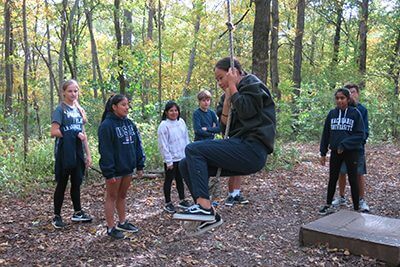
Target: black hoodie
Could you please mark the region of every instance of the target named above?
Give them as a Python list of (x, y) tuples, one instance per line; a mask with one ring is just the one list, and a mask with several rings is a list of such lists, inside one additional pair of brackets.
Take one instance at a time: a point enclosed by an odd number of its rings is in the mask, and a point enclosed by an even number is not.
[[(275, 135), (276, 133), (276, 122), (275, 105), (268, 89), (256, 76), (249, 74), (242, 78), (237, 87), (238, 92), (231, 96), (232, 107), (231, 114), (231, 121), (229, 135), (231, 137), (236, 137), (248, 139), (255, 139), (264, 144), (269, 154), (273, 152)], [(224, 99), (224, 95), (222, 95), (217, 110), (218, 116), (221, 116)], [(225, 125), (221, 124), (221, 128), (224, 133), (225, 130)]]
[(136, 167), (139, 170), (143, 170), (144, 166), (145, 156), (142, 147), (140, 135), (135, 124), (127, 118), (120, 118), (110, 111), (106, 116), (105, 120), (102, 122), (98, 130), (100, 160), (99, 165), (105, 178), (111, 178), (131, 174)]
[(362, 149), (363, 144), (365, 139), (364, 124), (360, 112), (355, 108), (349, 106), (347, 109), (343, 110), (336, 108), (330, 111), (326, 119), (322, 135), (320, 146), (320, 150), (321, 156), (326, 156), (328, 149), (328, 145), (331, 150), (336, 150), (341, 149), (345, 151), (348, 150), (357, 150)]

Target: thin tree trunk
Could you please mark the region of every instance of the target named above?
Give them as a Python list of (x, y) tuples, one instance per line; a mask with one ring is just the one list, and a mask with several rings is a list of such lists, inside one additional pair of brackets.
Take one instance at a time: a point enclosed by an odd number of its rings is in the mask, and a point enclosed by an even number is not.
[[(49, 22), (47, 16), (46, 18), (46, 36), (47, 48), (48, 64), (49, 74), (50, 100), (50, 109), (49, 107), (50, 115), (50, 119), (53, 112), (54, 104), (54, 83), (53, 81), (55, 77), (54, 76), (52, 69), (52, 58), (51, 54), (50, 35)], [(48, 0), (45, 0), (45, 6), (46, 12), (49, 8), (48, 3)]]
[(331, 63), (331, 67), (335, 69), (338, 63), (339, 54), (340, 42), (340, 37), (341, 28), (343, 17), (342, 18), (343, 8), (343, 2), (341, 1), (337, 1), (336, 4), (336, 12), (337, 14), (335, 32), (333, 46), (333, 53)]
[(270, 67), (271, 83), (272, 91), (276, 96), (279, 101), (281, 98), (281, 92), (279, 88), (279, 80), (278, 57), (278, 51), (279, 47), (278, 43), (279, 35), (278, 37), (279, 29), (279, 5), (278, 0), (272, 0), (272, 8), (271, 12), (272, 24), (271, 34), (270, 61)]
[(255, 0), (256, 9), (254, 22), (253, 29), (253, 38), (252, 61), (252, 72), (258, 77), (265, 83), (267, 83), (268, 63), (268, 51), (270, 24), (270, 0)]
[(293, 65), (294, 65), (292, 78), (294, 87), (294, 93), (296, 96), (300, 96), (301, 80), (302, 55), (303, 44), (302, 46), (302, 43), (304, 31), (305, 4), (305, 0), (298, 0), (297, 5), (297, 14), (296, 31), (294, 56), (294, 60)]
[[(64, 68), (63, 64), (66, 47), (66, 44), (69, 30), (71, 27), (67, 25), (66, 26), (67, 21), (66, 16), (67, 16), (66, 12), (67, 8), (68, 0), (63, 0), (63, 13), (62, 18), (63, 22), (63, 28), (61, 31), (61, 44), (59, 54), (58, 64), (59, 86), (58, 93), (59, 97), (59, 101), (60, 103), (63, 99), (63, 92), (62, 88), (64, 80)], [(75, 11), (77, 7), (79, 0), (75, 0), (75, 1), (74, 5), (69, 15), (69, 17), (68, 24), (72, 23)]]
[(362, 0), (361, 5), (361, 16), (359, 26), (359, 71), (362, 77), (363, 77), (361, 82), (360, 83), (360, 89), (363, 89), (365, 86), (365, 78), (366, 70), (367, 48), (367, 39), (368, 25), (367, 27), (368, 19), (368, 15), (369, 11), (368, 10), (369, 0)]
[(22, 10), (23, 30), (23, 38), (25, 58), (24, 62), (23, 81), (23, 95), (24, 117), (24, 159), (26, 162), (28, 151), (28, 96), (28, 82), (30, 55), (30, 50), (28, 40), (27, 32), (26, 9), (26, 0), (23, 0)]
[(158, 78), (158, 95), (159, 109), (159, 113), (161, 116), (162, 106), (161, 108), (162, 103), (161, 98), (162, 100), (162, 47), (161, 28), (161, 0), (158, 0), (158, 19), (157, 17), (158, 25), (158, 55), (159, 59)]
[(4, 57), (5, 61), (5, 77), (6, 81), (5, 102), (5, 116), (9, 116), (12, 112), (13, 88), (13, 65), (12, 61), (13, 49), (12, 26), (11, 17), (11, 10), (12, 0), (6, 0), (4, 4), (4, 31), (5, 53)]
[(116, 37), (117, 45), (117, 54), (118, 60), (117, 58), (118, 70), (118, 79), (119, 83), (120, 91), (121, 94), (125, 94), (125, 87), (126, 89), (123, 67), (123, 62), (121, 54), (122, 40), (120, 24), (120, 14), (119, 16), (120, 10), (120, 1), (118, 0), (114, 0), (114, 25)]
[(35, 110), (36, 120), (38, 128), (38, 136), (39, 140), (42, 140), (42, 132), (40, 119), (39, 106), (37, 99), (37, 97), (35, 93), (35, 91), (32, 92), (33, 96), (33, 107)]
[(155, 14), (156, 12), (154, 0), (149, 0), (148, 13), (147, 33), (147, 39), (149, 40), (153, 40), (153, 36), (154, 26), (153, 20), (155, 19)]
[(132, 46), (132, 12), (126, 9), (124, 9), (124, 24), (123, 41), (123, 45), (125, 46), (129, 46), (130, 49)]

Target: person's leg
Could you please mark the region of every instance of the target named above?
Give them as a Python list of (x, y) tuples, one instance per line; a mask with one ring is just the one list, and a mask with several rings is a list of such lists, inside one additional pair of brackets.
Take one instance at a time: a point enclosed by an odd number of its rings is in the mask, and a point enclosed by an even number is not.
[(178, 192), (179, 198), (181, 201), (185, 199), (184, 189), (184, 185), (183, 180), (181, 173), (179, 169), (179, 162), (175, 162), (173, 163), (174, 169), (174, 175), (176, 183), (176, 187)]
[(81, 183), (82, 185), (83, 174), (79, 168), (79, 166), (71, 171), (71, 184), (70, 193), (71, 199), (73, 203), (74, 211), (77, 212), (81, 211), (80, 189)]
[(120, 223), (124, 223), (126, 220), (126, 202), (127, 192), (131, 184), (132, 179), (132, 175), (128, 175), (121, 178), (121, 181), (118, 192), (118, 196), (116, 202), (116, 207), (118, 215), (119, 221)]
[(338, 154), (336, 150), (331, 150), (330, 160), (329, 173), (328, 191), (327, 196), (327, 200), (326, 205), (331, 205), (335, 193), (337, 181), (339, 177), (340, 166), (341, 166), (343, 159), (343, 154)]
[(360, 199), (364, 199), (365, 193), (365, 176), (363, 175), (357, 175), (358, 179), (356, 180), (358, 180), (359, 190), (359, 195)]
[[(164, 162), (165, 178), (163, 186), (163, 190), (165, 199), (165, 203), (167, 203), (167, 204), (171, 202), (171, 192), (172, 182), (174, 178), (174, 169), (167, 169), (167, 167), (165, 163)], [(175, 169), (175, 166), (174, 167)]]
[(222, 168), (222, 175), (237, 175), (254, 173), (260, 170), (265, 164), (267, 155), (265, 150), (260, 143), (256, 142), (252, 143), (246, 142), (236, 138), (230, 138), (232, 139), (205, 141), (200, 144), (196, 143), (189, 144), (185, 149), (186, 159), (182, 167), (185, 168), (189, 179), (193, 196), (202, 207), (207, 208), (211, 206), (209, 199), (208, 188), (208, 179), (210, 175), (215, 175), (218, 167)]
[(118, 197), (118, 193), (122, 179), (107, 179), (106, 182), (106, 188), (105, 209), (105, 215), (107, 227), (110, 229), (114, 227), (115, 225), (114, 218), (114, 214), (116, 207), (116, 202)]
[(339, 178), (339, 193), (341, 197), (344, 197), (345, 195), (346, 177), (346, 174), (344, 174), (340, 173)]
[(67, 185), (70, 172), (65, 172), (57, 178), (57, 183), (56, 188), (54, 194), (54, 214), (60, 216), (61, 216), (61, 210), (64, 198), (65, 190)]
[(359, 157), (358, 151), (345, 151), (344, 157), (348, 171), (348, 177), (351, 188), (351, 192), (354, 210), (359, 210), (359, 188), (357, 174), (358, 159)]
[(241, 176), (230, 176), (228, 182), (228, 187), (229, 193), (233, 193), (235, 189), (236, 190), (240, 190), (241, 182)]

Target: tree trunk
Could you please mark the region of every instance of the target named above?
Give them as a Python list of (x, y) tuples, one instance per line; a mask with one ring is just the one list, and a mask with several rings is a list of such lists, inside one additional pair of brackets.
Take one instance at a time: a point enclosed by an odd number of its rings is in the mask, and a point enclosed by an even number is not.
[(66, 17), (67, 15), (67, 11), (66, 13), (67, 8), (68, 0), (63, 0), (63, 7), (62, 22), (63, 26), (61, 32), (61, 44), (59, 54), (58, 64), (59, 86), (58, 93), (59, 97), (59, 101), (60, 103), (63, 99), (63, 92), (62, 88), (64, 80), (64, 68), (63, 64), (66, 47), (66, 45), (69, 29), (71, 28), (70, 25), (72, 23), (75, 11), (79, 2), (79, 0), (75, 0), (74, 6), (73, 7), (69, 15), (68, 25), (66, 25), (67, 21)]
[(270, 67), (271, 83), (272, 91), (276, 96), (279, 101), (281, 98), (281, 92), (279, 88), (279, 80), (278, 57), (278, 51), (279, 47), (278, 43), (279, 23), (279, 5), (278, 0), (272, 0), (272, 8), (271, 12), (272, 24), (271, 34), (270, 61)]
[(361, 16), (359, 26), (359, 71), (362, 77), (362, 81), (360, 83), (360, 89), (363, 89), (365, 86), (365, 79), (366, 70), (367, 48), (367, 39), (368, 25), (367, 27), (368, 19), (368, 12), (369, 14), (368, 8), (369, 0), (362, 0), (361, 5)]
[(258, 78), (265, 83), (267, 83), (268, 63), (268, 51), (270, 24), (270, 0), (255, 0), (255, 16), (253, 28), (253, 38), (252, 61), (252, 71)]
[[(54, 78), (54, 74), (52, 70), (52, 59), (51, 54), (50, 35), (49, 22), (47, 16), (46, 19), (46, 32), (47, 52), (48, 60), (49, 78), (49, 82), (50, 92), (49, 90), (50, 96), (50, 109), (49, 107), (50, 115), (50, 119), (51, 117), (53, 112), (54, 104), (54, 83), (53, 81), (55, 77)], [(48, 4), (48, 0), (45, 0), (45, 7), (46, 11), (49, 9)]]
[[(87, 1), (84, 1), (85, 9), (85, 13), (87, 21), (87, 26), (89, 31), (91, 44), (92, 64), (92, 71), (93, 81), (95, 85), (94, 90), (94, 96), (96, 99), (98, 95), (97, 90), (97, 85), (99, 84), (100, 85), (103, 104), (107, 103), (106, 102), (106, 96), (103, 83), (103, 79), (99, 63), (98, 56), (96, 41), (94, 36), (93, 29), (93, 20), (91, 11), (92, 5), (91, 3), (88, 7)], [(100, 82), (97, 82), (97, 76), (99, 81)]]
[(123, 41), (123, 45), (125, 46), (129, 46), (130, 49), (132, 45), (132, 12), (126, 9), (124, 9), (124, 24)]
[(149, 40), (153, 40), (153, 36), (154, 26), (153, 20), (155, 19), (155, 14), (156, 12), (154, 0), (149, 0), (148, 9), (148, 15), (147, 32), (147, 39)]
[(394, 94), (395, 96), (399, 96), (399, 90), (400, 70), (400, 29), (397, 29), (397, 35), (394, 48), (393, 50), (393, 54), (390, 66), (389, 74), (392, 78), (394, 82)]
[(38, 136), (39, 140), (42, 140), (42, 132), (39, 111), (39, 105), (37, 99), (37, 95), (36, 97), (35, 91), (32, 92), (33, 96), (33, 107), (35, 110), (36, 120), (38, 128)]
[(4, 32), (5, 32), (4, 36), (5, 48), (4, 56), (5, 62), (5, 77), (6, 81), (5, 100), (5, 116), (9, 116), (12, 112), (13, 85), (13, 65), (12, 61), (13, 49), (12, 26), (11, 17), (11, 8), (12, 0), (5, 0), (4, 7)]
[(158, 49), (159, 65), (158, 72), (158, 95), (159, 109), (159, 113), (161, 117), (162, 105), (162, 100), (161, 102), (162, 96), (162, 48), (161, 29), (161, 0), (158, 0), (158, 15), (157, 19), (158, 23)]
[(120, 1), (118, 0), (114, 0), (114, 24), (116, 37), (117, 45), (117, 54), (118, 60), (117, 58), (118, 70), (118, 79), (119, 83), (120, 91), (121, 94), (125, 94), (126, 90), (124, 74), (123, 67), (123, 62), (121, 54), (122, 40), (120, 24)]
[(22, 10), (23, 30), (23, 35), (24, 51), (25, 57), (24, 61), (23, 80), (23, 91), (24, 121), (24, 155), (24, 159), (26, 162), (28, 151), (28, 80), (30, 56), (30, 50), (28, 40), (27, 32), (26, 9), (26, 0), (23, 0)]
[(336, 4), (336, 10), (337, 16), (335, 26), (335, 32), (333, 46), (333, 53), (331, 63), (332, 68), (336, 68), (336, 67), (338, 63), (339, 52), (340, 44), (340, 36), (342, 20), (343, 7), (343, 3), (342, 1), (338, 1), (334, 4)]
[(292, 78), (294, 87), (294, 94), (297, 96), (301, 95), (300, 94), (301, 82), (301, 77), (302, 55), (302, 51), (303, 47), (302, 42), (304, 31), (305, 4), (305, 0), (298, 0), (297, 5), (297, 12), (296, 33), (295, 40), (293, 70), (293, 74)]

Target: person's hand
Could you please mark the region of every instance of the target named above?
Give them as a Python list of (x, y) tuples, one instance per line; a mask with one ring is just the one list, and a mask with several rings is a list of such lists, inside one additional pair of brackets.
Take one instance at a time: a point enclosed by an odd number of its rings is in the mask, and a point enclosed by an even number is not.
[(173, 164), (172, 164), (168, 166), (167, 164), (167, 170), (173, 170), (174, 166), (173, 168)]
[(87, 139), (86, 134), (82, 133), (84, 132), (79, 132), (77, 136), (82, 142), (85, 142)]
[(240, 79), (240, 75), (236, 68), (229, 68), (228, 72), (226, 73), (228, 82), (228, 87), (226, 91), (224, 92), (229, 93), (229, 96), (233, 95), (232, 94), (232, 88), (235, 88), (236, 90), (236, 85), (239, 83)]
[(323, 166), (325, 166), (326, 160), (326, 156), (321, 156), (320, 159), (320, 164)]
[(141, 171), (137, 171), (136, 174), (136, 178), (140, 178), (139, 179), (143, 177), (143, 172), (144, 174), (143, 170), (139, 170)]
[(204, 131), (207, 131), (207, 128), (205, 127), (200, 128)]
[(342, 148), (338, 148), (337, 152), (338, 154), (342, 154), (344, 150)]
[(87, 156), (85, 162), (85, 167), (88, 168), (92, 166), (92, 160), (91, 156)]

